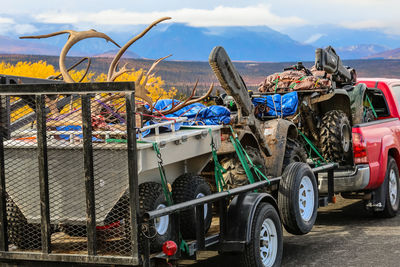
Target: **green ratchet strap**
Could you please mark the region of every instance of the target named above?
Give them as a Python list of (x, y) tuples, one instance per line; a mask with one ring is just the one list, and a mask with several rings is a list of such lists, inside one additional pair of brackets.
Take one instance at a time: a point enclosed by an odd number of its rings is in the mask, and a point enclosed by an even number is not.
[(249, 181), (251, 184), (255, 182), (253, 174), (251, 170), (255, 171), (254, 172), (257, 176), (259, 180), (265, 179), (263, 180), (269, 181), (268, 179), (255, 164), (254, 164), (249, 156), (245, 150), (242, 146), (231, 126), (230, 127), (232, 134), (232, 136), (230, 136), (230, 139), (238, 156), (241, 163), (244, 169)]
[[(305, 149), (308, 155), (308, 156), (314, 163), (317, 167), (321, 165), (321, 161), (320, 161), (321, 159), (323, 163), (327, 163), (327, 162), (320, 153), (319, 151), (311, 141), (299, 130), (298, 131), (298, 132), (303, 138), (310, 147), (310, 150)], [(312, 156), (311, 151), (314, 151), (317, 155), (319, 158), (316, 162)]]
[(292, 83), (289, 87), (289, 88), (293, 89), (297, 83), (299, 83), (307, 76), (304, 76), (302, 77), (298, 80)]
[(225, 173), (228, 171), (226, 169), (222, 167), (218, 160), (217, 151), (214, 143), (211, 129), (209, 129), (209, 132), (211, 139), (212, 156), (214, 161), (214, 169), (216, 186), (218, 190), (218, 192), (222, 192), (225, 185), (226, 185), (225, 181), (223, 177), (223, 173)]
[(368, 102), (371, 108), (375, 118), (377, 118), (378, 117), (376, 112), (369, 97), (367, 96), (369, 95), (366, 95), (366, 99)]

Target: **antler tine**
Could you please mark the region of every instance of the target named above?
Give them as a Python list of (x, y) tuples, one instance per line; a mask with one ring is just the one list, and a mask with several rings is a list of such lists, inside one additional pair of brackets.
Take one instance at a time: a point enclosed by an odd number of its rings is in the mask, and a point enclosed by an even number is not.
[(105, 34), (91, 29), (92, 30), (76, 32), (78, 31), (69, 30), (61, 31), (45, 35), (31, 36), (19, 37), (22, 39), (28, 39), (26, 38), (36, 39), (52, 37), (58, 35), (68, 33), (69, 35), (68, 39), (62, 50), (59, 58), (59, 62), (60, 72), (61, 72), (65, 82), (69, 83), (73, 83), (75, 82), (69, 74), (66, 68), (65, 63), (65, 58), (68, 52), (74, 44), (84, 39), (91, 38), (102, 38), (113, 43), (117, 46), (120, 47), (118, 44)]
[(151, 73), (160, 62), (165, 59), (172, 56), (172, 54), (171, 53), (170, 55), (160, 58), (153, 62), (152, 66), (150, 68), (146, 74), (145, 79), (143, 83), (145, 85), (146, 85), (149, 77), (152, 77), (152, 74)]
[(128, 64), (129, 63), (125, 63), (123, 67), (120, 68), (118, 72), (113, 73), (113, 76), (112, 76), (110, 81), (114, 81), (120, 76), (125, 73), (133, 72), (134, 71), (133, 69), (129, 69), (127, 68)]
[[(89, 57), (85, 57), (81, 59), (69, 68), (68, 69), (67, 71), (69, 72), (70, 71), (79, 65), (86, 60), (88, 61), (85, 71), (83, 75), (79, 81), (80, 82), (84, 81), (83, 80), (86, 76), (89, 70), (91, 63), (91, 59)], [(57, 80), (58, 79), (63, 75), (61, 73), (55, 76), (53, 75), (46, 78), (47, 79)]]
[(165, 111), (166, 112), (160, 112), (164, 115), (170, 114), (184, 107), (194, 103), (199, 102), (203, 100), (209, 96), (213, 90), (213, 82), (211, 85), (209, 89), (206, 94), (201, 97), (196, 99), (192, 99), (194, 95), (197, 85), (198, 81), (197, 81), (194, 87), (190, 96), (182, 103), (170, 109)]
[(108, 81), (110, 81), (113, 74), (116, 70), (117, 64), (122, 56), (129, 47), (135, 42), (144, 36), (148, 31), (159, 23), (163, 21), (171, 19), (171, 17), (164, 17), (157, 20), (150, 24), (147, 28), (127, 42), (118, 52), (113, 59), (110, 65), (108, 73)]

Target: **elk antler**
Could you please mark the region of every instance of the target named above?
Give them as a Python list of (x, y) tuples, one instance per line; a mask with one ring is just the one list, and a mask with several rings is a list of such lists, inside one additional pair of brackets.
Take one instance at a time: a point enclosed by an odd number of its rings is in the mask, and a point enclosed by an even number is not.
[(209, 96), (213, 90), (213, 82), (211, 85), (209, 89), (206, 94), (198, 98), (194, 99), (193, 98), (198, 84), (198, 80), (197, 80), (190, 96), (183, 102), (177, 105), (174, 104), (174, 101), (172, 101), (172, 108), (164, 111), (159, 111), (164, 115), (165, 115), (173, 113), (178, 110), (184, 107), (203, 100)]
[(113, 77), (117, 67), (119, 61), (121, 57), (130, 46), (135, 42), (141, 38), (152, 28), (162, 21), (171, 19), (171, 17), (164, 17), (155, 21), (151, 24), (143, 31), (139, 34), (134, 37), (125, 44), (118, 52), (113, 59), (111, 63), (109, 68), (107, 80), (112, 82), (112, 77)]
[[(86, 76), (89, 70), (91, 63), (91, 59), (89, 57), (85, 57), (81, 59), (67, 70), (68, 72), (70, 71), (79, 65), (86, 60), (88, 61), (85, 71), (83, 75), (79, 81), (77, 82), (82, 82), (83, 80)], [(57, 75), (52, 75), (46, 78), (46, 79), (57, 80), (61, 77), (62, 77), (62, 75), (61, 73)]]
[(102, 38), (113, 43), (117, 46), (120, 47), (118, 44), (105, 34), (92, 29), (87, 31), (81, 31), (79, 32), (71, 30), (66, 30), (52, 33), (44, 35), (32, 36), (24, 36), (19, 39), (38, 39), (51, 37), (63, 34), (68, 33), (69, 35), (68, 39), (62, 50), (60, 55), (59, 62), (60, 71), (63, 77), (65, 82), (69, 83), (73, 83), (75, 82), (69, 74), (66, 68), (65, 63), (65, 58), (68, 52), (74, 44), (84, 39), (91, 38)]

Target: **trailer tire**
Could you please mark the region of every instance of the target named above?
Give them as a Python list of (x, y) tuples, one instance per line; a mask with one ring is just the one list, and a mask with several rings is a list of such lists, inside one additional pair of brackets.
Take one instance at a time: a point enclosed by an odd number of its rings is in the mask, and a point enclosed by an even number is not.
[(307, 162), (307, 154), (304, 148), (300, 143), (295, 140), (288, 138), (286, 142), (286, 146), (284, 158), (283, 162), (282, 171), (284, 171), (286, 167), (290, 164), (294, 162)]
[(251, 225), (251, 231), (250, 242), (245, 245), (245, 249), (241, 255), (241, 266), (251, 267), (255, 266), (260, 267), (280, 266), (283, 252), (283, 241), (281, 224), (278, 213), (274, 207), (269, 203), (260, 203), (257, 207)]
[(8, 233), (9, 241), (21, 249), (41, 249), (41, 231), (40, 224), (34, 224), (28, 223), (25, 217), (22, 213), (18, 207), (11, 198), (7, 196), (6, 203), (6, 208), (8, 229)]
[(322, 119), (322, 123), (320, 129), (320, 140), (319, 145), (323, 156), (326, 160), (336, 162), (342, 162), (352, 158), (351, 143), (351, 128), (349, 120), (347, 116), (343, 111), (339, 110), (333, 110), (326, 112)]
[[(167, 201), (160, 183), (152, 182), (146, 182), (139, 185), (139, 212), (141, 216), (146, 212), (167, 207), (168, 205)], [(155, 220), (151, 223), (148, 235), (153, 236), (150, 239), (150, 248), (152, 252), (160, 251), (162, 246), (164, 242), (171, 239), (172, 234), (172, 230), (171, 221), (169, 215), (165, 215)], [(144, 239), (148, 237), (141, 231), (139, 235), (139, 240), (141, 244), (144, 244)]]
[[(184, 202), (198, 198), (200, 198), (211, 194), (211, 190), (210, 187), (203, 177), (196, 175), (187, 173), (180, 176), (176, 179), (172, 185), (173, 200), (175, 204)], [(194, 209), (190, 209), (181, 212), (180, 217), (180, 228), (183, 238), (196, 238), (196, 215)], [(204, 204), (204, 229), (205, 233), (208, 231), (211, 225), (212, 215), (212, 207), (210, 203)]]
[(278, 205), (281, 216), (282, 222), (286, 230), (291, 234), (300, 235), (306, 234), (311, 231), (317, 217), (318, 201), (318, 194), (316, 180), (311, 168), (306, 163), (294, 162), (287, 167), (283, 173), (278, 192)]
[(399, 210), (400, 193), (400, 189), (399, 172), (397, 164), (393, 157), (389, 156), (388, 161), (384, 184), (386, 187), (385, 191), (387, 192), (385, 197), (386, 197), (385, 205), (384, 210), (377, 213), (381, 216), (387, 218), (391, 218), (396, 216)]

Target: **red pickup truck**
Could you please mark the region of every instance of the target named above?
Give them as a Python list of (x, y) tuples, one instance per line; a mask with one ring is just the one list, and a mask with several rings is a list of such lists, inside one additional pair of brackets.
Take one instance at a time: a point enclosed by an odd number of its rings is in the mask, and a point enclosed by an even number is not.
[[(372, 121), (355, 125), (352, 129), (354, 164), (353, 168), (345, 168), (336, 170), (334, 176), (334, 191), (341, 194), (344, 198), (359, 198), (364, 199), (366, 208), (379, 215), (386, 217), (392, 217), (396, 216), (399, 209), (400, 189), (399, 173), (400, 159), (400, 79), (365, 78), (367, 79), (358, 79), (358, 83), (363, 83), (368, 87), (364, 94), (368, 95), (374, 111), (376, 119)], [(319, 176), (319, 190), (322, 194), (327, 192), (328, 184), (326, 175)]]

